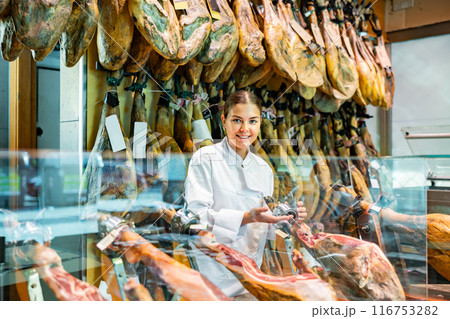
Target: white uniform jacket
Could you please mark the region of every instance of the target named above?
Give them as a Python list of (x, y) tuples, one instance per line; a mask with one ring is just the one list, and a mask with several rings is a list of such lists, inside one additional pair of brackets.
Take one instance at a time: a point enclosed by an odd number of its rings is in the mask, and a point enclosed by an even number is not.
[[(226, 139), (214, 145), (204, 147), (194, 153), (190, 162), (185, 187), (185, 199), (189, 210), (198, 214), (203, 224), (208, 224), (212, 229), (217, 241), (245, 254), (253, 259), (259, 267), (261, 266), (264, 246), (269, 232), (271, 240), (275, 237), (273, 227), (266, 223), (253, 223), (241, 226), (244, 213), (252, 208), (265, 206), (263, 196), (273, 196), (273, 173), (271, 167), (261, 158), (250, 151), (244, 160), (233, 150)], [(199, 271), (231, 297), (245, 292), (245, 290), (236, 278), (223, 266), (208, 257), (201, 254), (197, 258)]]

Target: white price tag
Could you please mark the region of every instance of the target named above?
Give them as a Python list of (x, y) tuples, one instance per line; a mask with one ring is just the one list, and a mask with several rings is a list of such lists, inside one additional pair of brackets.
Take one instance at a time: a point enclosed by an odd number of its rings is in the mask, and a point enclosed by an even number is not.
[(188, 2), (185, 0), (174, 0), (174, 6), (175, 10), (184, 10), (188, 8)]
[(194, 224), (188, 227), (191, 229), (194, 230), (207, 230), (207, 225), (203, 224)]
[(106, 128), (113, 152), (124, 150), (126, 147), (124, 139), (120, 125), (117, 115), (114, 114), (106, 118), (105, 124)]
[(212, 137), (205, 120), (203, 119), (199, 119), (201, 120), (197, 120), (193, 121), (191, 126), (192, 128), (191, 136), (193, 140), (196, 140), (196, 143), (209, 139), (212, 140)]
[(372, 206), (371, 206), (370, 210), (372, 210), (376, 212), (376, 213), (380, 213), (380, 212), (382, 208), (378, 206), (374, 205)]
[(147, 126), (148, 126), (146, 122), (135, 122), (134, 125), (133, 147), (133, 158), (137, 159), (141, 159), (146, 158), (146, 144), (147, 130)]
[(372, 161), (371, 163), (372, 167), (376, 169), (376, 170), (380, 169), (380, 166), (378, 162), (376, 161)]
[(259, 14), (263, 17), (264, 17), (264, 5), (259, 5), (256, 7)]
[(377, 180), (378, 179), (372, 178), (370, 180), (371, 187), (374, 188), (378, 189), (380, 188)]

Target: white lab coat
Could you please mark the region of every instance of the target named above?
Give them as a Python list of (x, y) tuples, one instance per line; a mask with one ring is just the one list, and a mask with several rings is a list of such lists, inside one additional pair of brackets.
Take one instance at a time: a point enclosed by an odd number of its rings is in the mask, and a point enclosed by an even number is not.
[[(221, 143), (204, 147), (193, 154), (189, 167), (185, 185), (185, 198), (188, 209), (200, 215), (201, 222), (210, 226), (217, 241), (245, 254), (254, 260), (259, 267), (261, 266), (264, 246), (267, 238), (274, 240), (274, 231), (272, 225), (265, 223), (253, 223), (241, 226), (244, 213), (252, 208), (265, 206), (263, 196), (272, 196), (274, 184), (272, 170), (268, 164), (256, 154), (249, 152), (244, 160), (231, 148), (226, 138)], [(230, 296), (234, 296), (244, 293), (245, 289), (235, 277), (226, 268), (210, 258), (197, 251), (197, 261), (200, 272)]]

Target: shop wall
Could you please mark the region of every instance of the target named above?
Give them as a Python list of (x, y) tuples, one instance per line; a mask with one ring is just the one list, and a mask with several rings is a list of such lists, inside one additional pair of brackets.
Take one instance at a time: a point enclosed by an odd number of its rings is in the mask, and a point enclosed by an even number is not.
[(41, 62), (36, 63), (37, 73), (36, 71), (37, 81), (37, 127), (42, 129), (43, 134), (37, 137), (37, 145), (39, 149), (60, 149), (60, 73), (60, 56), (59, 51), (54, 50)]
[(8, 148), (9, 144), (9, 133), (8, 135), (9, 127), (9, 70), (9, 66), (7, 62), (2, 59), (0, 61), (0, 149), (4, 148)]
[[(396, 31), (428, 25), (448, 21), (450, 21), (450, 1), (448, 0), (391, 0), (386, 0), (386, 15), (385, 20), (386, 32)], [(406, 9), (393, 11), (394, 7), (394, 4), (406, 3), (407, 2), (413, 2), (414, 6)]]
[(401, 127), (450, 125), (450, 83), (448, 79), (450, 72), (450, 62), (446, 53), (450, 51), (450, 35), (444, 35), (433, 37), (396, 43), (392, 43), (392, 59), (395, 75), (396, 89), (394, 97), (394, 106), (392, 110), (392, 155), (412, 155), (411, 151), (401, 132)]

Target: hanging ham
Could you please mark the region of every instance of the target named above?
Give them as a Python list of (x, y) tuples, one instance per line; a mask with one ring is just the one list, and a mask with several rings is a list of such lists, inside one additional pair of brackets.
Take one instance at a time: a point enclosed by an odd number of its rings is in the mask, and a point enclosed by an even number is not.
[(33, 1), (25, 0), (13, 0), (11, 3), (11, 12), (19, 41), (27, 47), (34, 50), (46, 50), (53, 49), (60, 37), (69, 19), (72, 9), (73, 0), (37, 0)]
[(122, 68), (128, 58), (133, 38), (134, 27), (133, 22), (128, 12), (128, 0), (102, 0), (101, 3), (100, 14), (97, 31), (97, 50), (98, 48), (99, 61), (104, 68), (111, 71), (118, 70)]
[(128, 2), (129, 12), (136, 26), (148, 42), (153, 48), (157, 52), (166, 59), (174, 59), (179, 51), (181, 39), (180, 30), (180, 26), (173, 6), (170, 0), (129, 0)]
[(73, 5), (72, 12), (63, 32), (61, 36), (60, 46), (61, 54), (64, 63), (67, 67), (71, 67), (75, 66), (87, 50), (94, 36), (97, 29), (97, 24), (99, 17), (99, 10), (97, 0), (87, 0), (79, 1), (77, 0)]

